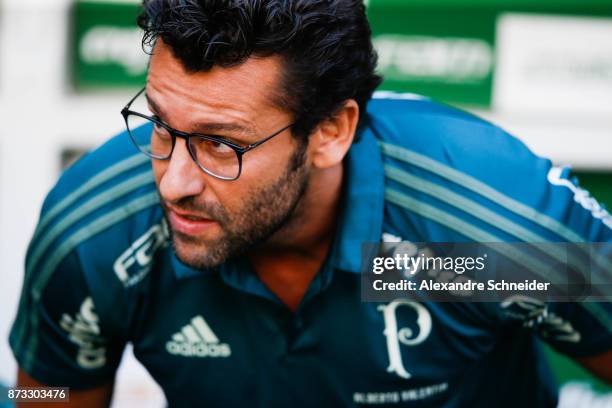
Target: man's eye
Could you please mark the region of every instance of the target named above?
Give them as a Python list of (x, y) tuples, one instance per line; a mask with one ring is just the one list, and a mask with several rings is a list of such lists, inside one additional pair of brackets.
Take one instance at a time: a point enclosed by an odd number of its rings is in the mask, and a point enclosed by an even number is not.
[(160, 137), (165, 138), (170, 138), (170, 135), (166, 128), (156, 122), (153, 122), (153, 129), (156, 134)]
[(223, 143), (215, 141), (211, 141), (208, 143), (210, 149), (218, 153), (230, 153), (234, 150), (227, 145)]
[(226, 144), (219, 141), (202, 138), (198, 138), (196, 139), (192, 139), (191, 142), (196, 151), (201, 154), (211, 156), (211, 155), (219, 158), (226, 157), (234, 157), (234, 152), (232, 148)]

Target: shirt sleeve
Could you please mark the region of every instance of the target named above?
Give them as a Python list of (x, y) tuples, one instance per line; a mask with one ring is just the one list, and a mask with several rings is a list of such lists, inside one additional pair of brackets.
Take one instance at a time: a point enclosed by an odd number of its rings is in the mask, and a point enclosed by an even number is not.
[(88, 286), (76, 251), (72, 251), (53, 271), (45, 270), (45, 261), (41, 262), (41, 266), (26, 274), (17, 316), (10, 332), (9, 343), (20, 368), (37, 381), (50, 386), (65, 386), (77, 389), (85, 389), (111, 382), (120, 360), (125, 341), (112, 334), (96, 309), (95, 295)]
[(588, 270), (579, 273), (590, 282), (591, 290), (599, 295), (597, 299), (571, 302), (543, 302), (533, 299), (521, 298), (509, 299), (501, 304), (504, 315), (531, 329), (544, 341), (560, 352), (573, 357), (582, 357), (598, 355), (612, 349), (612, 291), (610, 287), (612, 280), (612, 217), (605, 208), (585, 190), (581, 188), (569, 168), (551, 166), (546, 175), (539, 180), (545, 187), (544, 193), (540, 196), (543, 204), (555, 208), (555, 219), (577, 236), (577, 248), (589, 254)]

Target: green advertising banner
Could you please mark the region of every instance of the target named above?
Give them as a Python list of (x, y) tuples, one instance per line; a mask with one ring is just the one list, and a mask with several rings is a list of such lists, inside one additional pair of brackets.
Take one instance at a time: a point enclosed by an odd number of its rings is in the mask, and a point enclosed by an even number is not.
[(449, 103), (480, 107), (491, 107), (497, 48), (496, 33), (500, 16), (506, 13), (535, 13), (539, 15), (612, 16), (612, 2), (608, 0), (565, 0), (561, 1), (541, 0), (384, 0), (369, 0), (368, 5), (368, 14), (372, 27), (375, 47), (379, 54), (379, 70), (384, 77), (383, 89), (422, 94)]
[(148, 57), (142, 50), (141, 45), (142, 33), (136, 24), (136, 19), (140, 11), (140, 4), (136, 2), (125, 2), (77, 1), (72, 7), (72, 77), (74, 86), (78, 90), (96, 88), (141, 87), (145, 80)]
[[(374, 43), (379, 55), (379, 71), (385, 78), (382, 89), (419, 93), (448, 103), (485, 108), (492, 106), (494, 77), (499, 70), (497, 66), (499, 48), (505, 46), (495, 37), (499, 29), (500, 17), (512, 13), (533, 13), (540, 16), (555, 15), (584, 16), (612, 16), (612, 1), (608, 0), (497, 0), (368, 0), (367, 5), (368, 15), (372, 26)], [(73, 83), (78, 90), (91, 88), (136, 87), (143, 83), (146, 71), (147, 55), (141, 51), (141, 33), (135, 23), (141, 4), (135, 0), (76, 0), (72, 10), (72, 59)]]
[(495, 55), (495, 12), (490, 10), (437, 9), (403, 6), (390, 6), (382, 1), (372, 1), (368, 10), (370, 20), (374, 34), (373, 41), (379, 55), (378, 69), (385, 78), (383, 89), (410, 92), (414, 92), (450, 102), (468, 105), (489, 105), (491, 101), (491, 94)]

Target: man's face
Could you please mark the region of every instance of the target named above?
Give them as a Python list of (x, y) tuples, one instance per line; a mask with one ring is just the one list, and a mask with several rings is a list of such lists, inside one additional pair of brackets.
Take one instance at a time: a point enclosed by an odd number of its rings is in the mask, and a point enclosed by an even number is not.
[[(172, 240), (178, 259), (195, 268), (208, 268), (223, 262), (229, 257), (263, 242), (284, 226), (291, 217), (306, 188), (308, 179), (308, 166), (305, 162), (305, 148), (287, 130), (243, 156), (242, 174), (237, 181), (224, 181), (204, 173), (192, 159), (188, 152), (185, 140), (178, 138), (171, 159), (166, 161), (153, 160), (153, 170), (162, 205), (172, 233)], [(151, 60), (146, 92), (152, 111), (173, 128), (187, 132), (211, 133), (226, 137), (242, 145), (250, 144), (291, 123), (292, 116), (275, 105), (274, 97), (279, 91), (281, 63), (277, 58), (251, 58), (237, 67), (227, 68), (215, 67), (207, 72), (187, 73), (166, 45), (159, 40)], [(219, 131), (219, 125), (230, 125), (238, 129)]]

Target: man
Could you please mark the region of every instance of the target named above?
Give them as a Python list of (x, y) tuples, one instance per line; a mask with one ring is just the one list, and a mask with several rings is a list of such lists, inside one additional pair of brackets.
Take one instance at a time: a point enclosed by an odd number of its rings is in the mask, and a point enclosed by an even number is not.
[[(375, 58), (363, 5), (356, 0), (236, 1), (146, 0), (140, 22), (152, 51), (147, 84), (122, 110), (128, 129), (69, 168), (46, 199), (28, 254), (23, 294), (10, 342), (20, 367), (18, 384), (70, 386), (72, 406), (106, 406), (110, 401), (114, 376), (126, 343), (161, 386), (171, 406), (426, 406), (430, 407), (495, 406), (556, 406), (556, 396), (537, 338), (538, 333), (555, 348), (571, 356), (602, 377), (612, 380), (612, 315), (606, 305), (550, 304), (522, 320), (508, 317), (500, 304), (412, 302), (367, 303), (360, 300), (361, 244), (389, 238), (415, 242), (524, 241), (533, 236), (542, 241), (612, 241), (611, 217), (606, 213), (596, 216), (573, 199), (575, 186), (548, 161), (534, 156), (518, 141), (487, 122), (421, 98), (400, 97), (369, 100), (380, 79), (374, 74)], [(552, 317), (563, 324), (565, 336), (545, 336)]]

